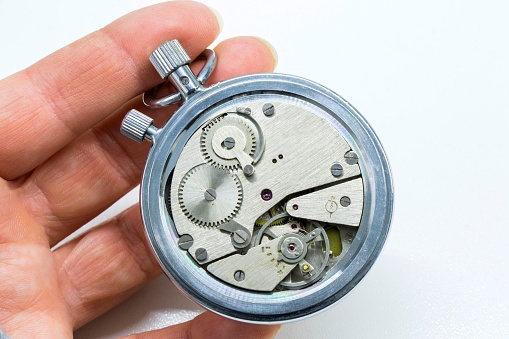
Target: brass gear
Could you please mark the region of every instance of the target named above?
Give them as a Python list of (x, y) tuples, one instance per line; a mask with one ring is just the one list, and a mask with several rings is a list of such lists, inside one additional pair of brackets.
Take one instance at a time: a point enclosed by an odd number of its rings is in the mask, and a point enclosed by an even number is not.
[[(276, 205), (260, 216), (255, 222), (255, 226), (262, 227), (268, 220), (272, 218), (276, 215), (284, 213), (284, 206), (280, 205)], [(291, 217), (286, 216), (288, 217), (282, 217), (276, 220), (271, 223), (271, 226), (277, 226), (282, 225), (290, 221)]]

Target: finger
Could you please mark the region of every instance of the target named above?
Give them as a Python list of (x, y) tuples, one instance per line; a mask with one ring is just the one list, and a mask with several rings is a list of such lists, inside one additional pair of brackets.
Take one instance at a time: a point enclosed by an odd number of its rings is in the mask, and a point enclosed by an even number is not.
[(129, 14), (101, 29), (62, 49), (24, 70), (0, 81), (0, 123), (2, 130), (0, 137), (0, 176), (6, 179), (12, 179), (30, 171), (68, 143), (102, 120), (109, 114), (130, 99), (162, 81), (149, 64), (148, 55), (163, 41), (178, 38), (191, 57), (195, 57), (215, 39), (220, 29), (217, 18), (209, 8), (196, 2), (165, 2)]
[(160, 273), (159, 267), (145, 238), (139, 210), (139, 206), (135, 205), (113, 219), (94, 229), (80, 238), (62, 246), (54, 252), (56, 263), (59, 268), (58, 274), (61, 290), (68, 307), (75, 329), (105, 312), (122, 301)]
[(207, 311), (198, 316), (190, 321), (158, 330), (132, 335), (123, 339), (145, 339), (168, 338), (193, 339), (197, 338), (218, 339), (224, 338), (249, 339), (254, 338), (261, 339), (274, 337), (280, 328), (280, 325), (261, 325), (242, 323), (222, 317), (213, 313)]
[(10, 183), (0, 179), (0, 322), (0, 326), (14, 338), (43, 337), (51, 331), (54, 338), (67, 337), (72, 336), (72, 328), (67, 325), (68, 316), (66, 307), (58, 302), (61, 298), (56, 277), (56, 269), (53, 258), (42, 229), (33, 220), (24, 208), (16, 191), (12, 188)]
[(250, 73), (272, 72), (276, 67), (278, 60), (277, 52), (271, 44), (265, 40), (257, 37), (238, 37), (224, 41), (216, 46), (215, 51), (218, 57), (218, 62), (214, 72), (206, 83), (213, 84), (231, 78), (245, 74)]
[[(95, 216), (139, 183), (149, 147), (148, 143), (137, 144), (118, 133), (121, 119), (132, 106), (132, 102), (119, 110), (111, 117), (88, 132), (36, 169), (20, 188), (26, 200), (26, 205), (36, 220), (45, 226), (51, 245), (53, 245)], [(210, 80), (215, 82), (247, 73), (272, 71), (275, 62), (269, 47), (259, 39), (247, 37), (241, 37), (228, 40), (217, 46), (218, 65)], [(155, 126), (161, 126), (171, 113), (167, 110), (154, 110)]]

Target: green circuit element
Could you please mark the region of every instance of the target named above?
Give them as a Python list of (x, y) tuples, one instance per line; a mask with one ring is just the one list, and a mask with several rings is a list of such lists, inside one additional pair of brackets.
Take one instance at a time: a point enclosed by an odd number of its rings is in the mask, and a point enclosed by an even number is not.
[[(339, 227), (335, 226), (331, 226), (327, 228), (325, 228), (325, 231), (329, 240), (330, 248), (331, 253), (332, 251), (332, 257), (338, 257), (342, 252), (342, 245)], [(325, 245), (323, 244), (321, 249), (325, 250)]]

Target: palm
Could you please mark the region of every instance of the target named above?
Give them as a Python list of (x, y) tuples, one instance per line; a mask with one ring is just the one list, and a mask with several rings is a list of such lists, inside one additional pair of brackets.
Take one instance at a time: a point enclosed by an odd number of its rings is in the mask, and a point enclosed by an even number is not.
[[(0, 327), (13, 337), (71, 337), (73, 330), (113, 307), (160, 272), (145, 240), (137, 205), (83, 236), (52, 250), (55, 245), (138, 184), (148, 146), (124, 146), (124, 139), (117, 133), (123, 113), (138, 102), (137, 95), (159, 82), (147, 61), (147, 53), (164, 40), (179, 38), (191, 56), (195, 56), (213, 41), (219, 30), (216, 18), (205, 6), (196, 3), (180, 2), (157, 5), (131, 14), (63, 49), (25, 70), (0, 81), (0, 216)], [(220, 44), (216, 49), (219, 61), (212, 82), (249, 72), (270, 71), (275, 65), (268, 48), (255, 38), (235, 38)], [(202, 318), (202, 324), (223, 324), (217, 331), (224, 330), (228, 321), (206, 313)], [(263, 328), (252, 325), (237, 325), (264, 336), (273, 334), (274, 328)], [(189, 333), (188, 325), (179, 325), (164, 334)], [(166, 120), (171, 111), (156, 112), (155, 120), (161, 123)], [(185, 27), (194, 27), (191, 35)], [(143, 26), (143, 35), (136, 31)]]

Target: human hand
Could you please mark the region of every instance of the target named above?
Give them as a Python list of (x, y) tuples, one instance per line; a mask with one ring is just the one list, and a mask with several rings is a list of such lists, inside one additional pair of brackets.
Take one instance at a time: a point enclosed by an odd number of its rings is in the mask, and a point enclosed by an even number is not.
[[(148, 7), (121, 18), (110, 25), (58, 51), (28, 68), (0, 81), (0, 327), (13, 338), (71, 338), (73, 330), (90, 321), (119, 303), (161, 272), (145, 238), (138, 206), (134, 206), (79, 238), (52, 250), (54, 246), (138, 184), (148, 150), (148, 145), (135, 145), (119, 133), (119, 125), (126, 111), (141, 105), (139, 95), (161, 81), (147, 59), (151, 51), (164, 41), (178, 39), (191, 57), (195, 57), (215, 39), (220, 29), (217, 18), (207, 7), (195, 2), (171, 2)], [(273, 71), (275, 60), (269, 47), (257, 38), (239, 37), (223, 42), (216, 47), (218, 63), (209, 83), (248, 73)], [(243, 324), (206, 312), (190, 322), (135, 336), (141, 338), (171, 337), (214, 338), (273, 337), (278, 327)], [(172, 109), (154, 110), (153, 117), (160, 125), (170, 117)]]

